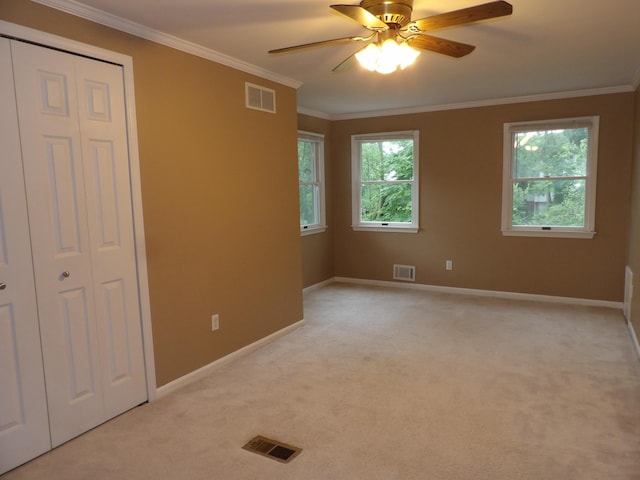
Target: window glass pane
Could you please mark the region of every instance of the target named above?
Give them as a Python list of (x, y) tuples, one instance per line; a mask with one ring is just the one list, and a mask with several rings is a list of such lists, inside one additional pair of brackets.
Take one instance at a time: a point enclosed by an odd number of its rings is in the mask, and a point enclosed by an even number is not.
[(413, 140), (409, 139), (401, 140), (361, 141), (361, 169), (363, 181), (378, 181), (409, 180), (413, 180)]
[(536, 180), (514, 182), (513, 189), (513, 203), (512, 226), (552, 226), (583, 227), (585, 216), (585, 180)]
[(412, 200), (411, 184), (405, 183), (401, 184), (395, 184), (381, 185), (377, 184), (369, 185), (362, 185), (361, 190), (361, 221), (390, 222), (411, 222)]
[(567, 129), (545, 130), (518, 132), (514, 133), (514, 150), (515, 178), (533, 178), (577, 176), (586, 176), (587, 170), (587, 160), (588, 128)]
[(314, 142), (299, 140), (298, 143), (298, 160), (299, 182), (311, 182), (316, 180), (315, 167), (315, 146)]
[(318, 214), (318, 185), (300, 185), (299, 189), (300, 201), (300, 225), (314, 225), (319, 223)]

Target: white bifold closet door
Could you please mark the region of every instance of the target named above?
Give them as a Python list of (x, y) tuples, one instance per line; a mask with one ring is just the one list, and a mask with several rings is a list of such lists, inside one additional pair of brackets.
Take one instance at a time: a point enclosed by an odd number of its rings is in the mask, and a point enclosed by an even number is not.
[[(13, 182), (25, 184), (24, 192), (2, 192), (2, 209), (10, 202), (10, 234), (31, 249), (31, 258), (24, 259), (19, 272), (6, 275), (6, 288), (0, 292), (0, 311), (16, 275), (21, 281), (35, 285), (35, 298), (26, 299), (24, 309), (37, 307), (37, 325), (19, 336), (14, 333), (13, 348), (17, 355), (31, 357), (23, 362), (43, 365), (50, 444), (54, 447), (146, 400), (147, 396), (135, 255), (122, 67), (16, 41), (2, 40), (3, 46), (9, 41), (14, 81), (23, 179), (17, 170)], [(37, 392), (27, 391), (37, 374), (24, 379), (21, 363), (14, 367), (16, 408), (37, 396)], [(13, 222), (25, 223), (24, 196), (28, 215), (28, 232), (13, 229)], [(12, 435), (3, 435), (0, 425), (0, 449)], [(5, 406), (0, 406), (0, 423), (4, 424)], [(14, 325), (23, 321), (14, 311)], [(3, 53), (2, 77), (5, 73), (6, 58)], [(35, 348), (39, 329), (40, 348)]]
[(9, 39), (0, 38), (0, 305), (0, 474), (48, 450), (50, 443), (39, 328), (25, 193)]

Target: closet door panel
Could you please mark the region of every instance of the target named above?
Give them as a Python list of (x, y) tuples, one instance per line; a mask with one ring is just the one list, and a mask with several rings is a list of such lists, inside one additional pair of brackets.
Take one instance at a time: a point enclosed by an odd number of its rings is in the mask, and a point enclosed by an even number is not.
[(128, 155), (123, 74), (121, 67), (77, 57), (75, 61), (78, 88), (79, 112), (82, 135), (82, 149), (87, 197), (88, 220), (97, 324), (99, 335), (106, 416), (111, 417), (147, 400), (137, 274), (134, 261), (135, 253)]
[(29, 233), (14, 89), (13, 74), (9, 40), (0, 37), (0, 153), (0, 279), (0, 474), (48, 450), (50, 446), (46, 399), (32, 264)]
[(100, 370), (100, 357), (98, 335), (95, 319), (95, 307), (80, 130), (78, 116), (77, 89), (74, 66), (74, 56), (24, 43), (12, 42), (17, 101), (34, 264), (50, 422), (52, 444), (56, 446), (104, 421), (104, 408)]

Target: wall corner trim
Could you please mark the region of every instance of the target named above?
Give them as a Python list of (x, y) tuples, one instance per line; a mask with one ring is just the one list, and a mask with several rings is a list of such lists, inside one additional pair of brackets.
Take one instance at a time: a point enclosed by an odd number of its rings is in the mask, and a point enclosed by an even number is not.
[(640, 66), (636, 71), (634, 75), (634, 78), (632, 86), (635, 92), (640, 86)]
[(217, 360), (157, 388), (156, 393), (156, 399), (159, 399), (181, 388), (205, 377), (217, 369), (242, 357), (246, 356), (255, 351), (292, 332), (306, 323), (305, 318), (299, 321), (281, 329), (253, 343), (239, 349)]
[(633, 343), (639, 360), (640, 360), (640, 344), (633, 325), (630, 321), (627, 321), (627, 324), (631, 337)]

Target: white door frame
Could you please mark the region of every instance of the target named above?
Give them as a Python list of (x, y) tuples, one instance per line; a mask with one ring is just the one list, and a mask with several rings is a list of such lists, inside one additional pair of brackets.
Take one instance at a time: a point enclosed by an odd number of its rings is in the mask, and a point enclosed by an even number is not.
[(123, 77), (125, 93), (125, 112), (127, 123), (127, 130), (132, 201), (138, 288), (140, 300), (140, 315), (142, 326), (146, 379), (148, 400), (152, 402), (156, 397), (157, 393), (152, 335), (152, 328), (148, 282), (142, 204), (141, 186), (134, 90), (133, 59), (129, 56), (26, 27), (0, 20), (0, 34), (18, 39), (22, 39), (42, 45), (56, 48), (69, 52), (117, 64), (123, 66)]

